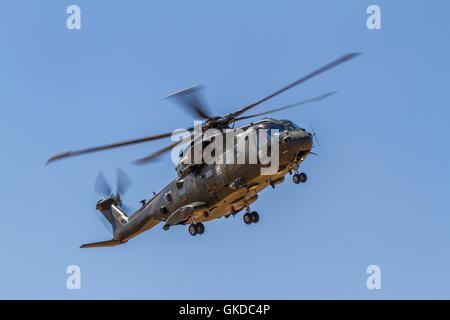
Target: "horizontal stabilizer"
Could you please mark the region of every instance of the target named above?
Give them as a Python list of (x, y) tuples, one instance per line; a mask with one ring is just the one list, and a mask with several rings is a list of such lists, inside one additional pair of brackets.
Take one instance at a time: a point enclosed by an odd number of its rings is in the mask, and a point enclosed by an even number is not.
[(79, 248), (83, 248), (102, 247), (110, 247), (122, 244), (123, 243), (118, 240), (109, 240), (107, 241), (97, 242), (80, 245), (82, 246)]

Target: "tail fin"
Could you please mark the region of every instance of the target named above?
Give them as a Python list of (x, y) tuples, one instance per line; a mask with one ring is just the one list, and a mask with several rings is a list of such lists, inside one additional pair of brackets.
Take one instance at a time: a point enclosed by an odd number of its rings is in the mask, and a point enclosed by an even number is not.
[(128, 216), (118, 208), (116, 200), (112, 198), (101, 199), (97, 204), (97, 208), (104, 216), (112, 226), (114, 236), (122, 228), (128, 223)]
[(114, 198), (106, 198), (100, 200), (97, 204), (97, 208), (105, 217), (109, 221), (112, 226), (113, 230), (113, 239), (107, 241), (103, 241), (99, 242), (89, 243), (81, 245), (81, 248), (104, 247), (110, 247), (122, 244), (128, 241), (121, 241), (118, 234), (121, 229), (128, 223), (128, 216), (117, 207), (117, 203)]

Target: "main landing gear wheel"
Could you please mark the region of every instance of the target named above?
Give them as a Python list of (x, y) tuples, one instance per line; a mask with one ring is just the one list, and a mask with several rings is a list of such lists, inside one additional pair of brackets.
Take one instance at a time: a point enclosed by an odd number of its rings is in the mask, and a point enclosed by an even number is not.
[(195, 236), (196, 235), (198, 231), (197, 232), (197, 228), (195, 224), (191, 224), (188, 229), (190, 234), (193, 236)]
[(307, 181), (307, 177), (306, 173), (302, 172), (299, 176), (300, 176), (300, 182), (305, 183)]
[(248, 225), (252, 223), (252, 215), (249, 213), (245, 213), (243, 217), (243, 219), (245, 223), (246, 224)]
[(250, 215), (251, 215), (251, 222), (253, 223), (257, 223), (259, 220), (259, 214), (257, 212), (253, 211)]
[(293, 175), (293, 181), (295, 184), (304, 183), (307, 181), (307, 175), (303, 172), (299, 174), (298, 173)]
[(202, 223), (198, 223), (196, 227), (197, 227), (197, 233), (201, 235), (202, 234), (204, 233), (205, 229), (204, 225)]
[(200, 235), (204, 233), (205, 229), (204, 225), (202, 223), (198, 223), (196, 224), (191, 224), (188, 229), (190, 234), (193, 236), (200, 234)]

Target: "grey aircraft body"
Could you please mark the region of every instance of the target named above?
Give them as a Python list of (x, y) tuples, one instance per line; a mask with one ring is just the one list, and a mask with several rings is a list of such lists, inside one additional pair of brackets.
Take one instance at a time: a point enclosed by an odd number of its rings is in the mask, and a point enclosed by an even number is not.
[[(204, 149), (204, 141), (197, 139), (192, 135), (168, 146), (144, 158), (138, 159), (138, 163), (148, 162), (178, 145), (190, 141), (192, 142), (182, 150), (179, 161), (176, 165), (177, 177), (150, 199), (142, 202), (142, 207), (129, 216), (124, 212), (120, 196), (126, 188), (119, 182), (126, 180), (123, 172), (119, 171), (117, 194), (113, 194), (101, 174), (97, 180), (96, 189), (102, 189), (106, 196), (99, 200), (96, 207), (112, 226), (113, 238), (106, 241), (83, 244), (81, 248), (114, 246), (125, 243), (132, 238), (160, 223), (165, 231), (176, 225), (189, 225), (188, 230), (191, 235), (203, 234), (205, 230), (204, 223), (214, 219), (232, 216), (245, 209), (243, 219), (246, 224), (258, 223), (260, 214), (250, 210), (250, 205), (258, 199), (258, 193), (269, 186), (274, 187), (284, 181), (287, 174), (293, 174), (293, 180), (296, 184), (307, 181), (306, 173), (298, 173), (299, 165), (312, 153), (314, 132), (308, 132), (291, 121), (268, 118), (234, 129), (229, 126), (235, 122), (304, 104), (324, 99), (334, 92), (329, 93), (293, 104), (250, 116), (239, 117), (245, 112), (265, 101), (323, 72), (349, 60), (359, 54), (351, 53), (336, 60), (262, 99), (233, 113), (220, 117), (211, 117), (201, 102), (197, 87), (189, 88), (169, 96), (186, 106), (197, 115), (207, 120), (200, 126), (203, 132), (209, 129), (215, 129), (220, 134), (231, 131), (233, 142), (219, 154), (214, 155), (215, 159), (224, 159), (230, 154), (235, 155), (239, 152), (236, 141), (241, 133), (253, 129), (277, 130), (277, 135), (267, 136), (267, 145), (275, 138), (278, 146), (278, 168), (269, 174), (262, 174), (262, 169), (267, 166), (259, 161), (252, 164), (248, 162), (252, 152), (246, 140), (243, 157), (248, 161), (241, 163), (223, 161), (203, 162), (198, 163), (189, 161), (199, 142)], [(72, 156), (168, 137), (173, 133), (167, 133), (154, 136), (71, 152), (67, 152), (53, 156), (48, 162)], [(192, 131), (194, 127), (187, 130)]]

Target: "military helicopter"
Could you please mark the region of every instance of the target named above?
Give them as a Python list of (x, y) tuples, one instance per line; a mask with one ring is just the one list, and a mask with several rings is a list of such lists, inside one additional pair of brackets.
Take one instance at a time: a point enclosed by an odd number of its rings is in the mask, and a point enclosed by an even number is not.
[[(259, 222), (259, 213), (250, 210), (250, 205), (258, 199), (258, 193), (269, 186), (274, 187), (284, 181), (287, 174), (293, 174), (293, 181), (297, 184), (307, 182), (307, 175), (298, 171), (300, 165), (312, 151), (315, 132), (310, 133), (289, 120), (279, 120), (271, 118), (266, 118), (246, 125), (237, 129), (276, 129), (279, 134), (269, 139), (277, 139), (279, 151), (278, 168), (273, 174), (267, 175), (260, 174), (263, 164), (209, 163), (193, 163), (189, 161), (196, 146), (205, 142), (194, 134), (188, 136), (136, 161), (141, 164), (146, 163), (184, 143), (190, 143), (181, 150), (179, 161), (176, 165), (177, 177), (159, 192), (150, 199), (141, 201), (142, 206), (130, 216), (125, 213), (121, 198), (131, 181), (122, 170), (118, 170), (118, 185), (115, 195), (101, 173), (97, 178), (95, 191), (103, 193), (104, 197), (97, 202), (96, 209), (100, 211), (112, 227), (113, 235), (112, 240), (83, 244), (80, 248), (101, 247), (109, 247), (123, 244), (132, 238), (162, 222), (163, 229), (168, 230), (175, 225), (188, 225), (188, 231), (192, 236), (204, 234), (205, 229), (204, 222), (223, 217), (228, 218), (245, 209), (243, 217), (245, 225)], [(206, 120), (200, 125), (200, 131), (205, 132), (210, 128), (219, 133), (233, 131), (235, 122), (261, 116), (307, 103), (319, 101), (333, 94), (332, 92), (296, 103), (257, 114), (242, 116), (241, 115), (268, 100), (328, 70), (356, 57), (360, 53), (349, 53), (314, 71), (264, 98), (237, 111), (224, 116), (212, 117), (199, 96), (199, 87), (193, 87), (171, 94), (168, 98), (175, 99), (198, 117)], [(173, 132), (96, 147), (53, 155), (47, 163), (70, 157), (164, 138), (172, 136)], [(190, 132), (196, 128), (192, 127), (186, 130)], [(224, 152), (215, 156), (224, 156)], [(232, 149), (237, 145), (232, 142)]]

